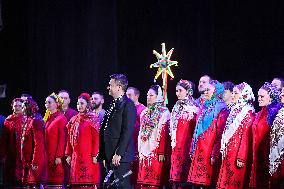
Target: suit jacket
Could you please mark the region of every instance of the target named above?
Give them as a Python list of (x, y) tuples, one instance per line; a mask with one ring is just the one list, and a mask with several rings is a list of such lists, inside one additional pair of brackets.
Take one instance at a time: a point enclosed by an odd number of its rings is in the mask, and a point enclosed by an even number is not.
[(100, 132), (100, 141), (99, 160), (106, 160), (107, 163), (110, 163), (114, 154), (122, 156), (121, 162), (130, 162), (134, 160), (134, 152), (135, 154), (134, 142), (132, 138), (134, 130), (134, 126), (136, 121), (136, 109), (134, 104), (131, 99), (127, 98), (125, 94), (121, 98), (114, 100), (110, 107), (106, 113)]

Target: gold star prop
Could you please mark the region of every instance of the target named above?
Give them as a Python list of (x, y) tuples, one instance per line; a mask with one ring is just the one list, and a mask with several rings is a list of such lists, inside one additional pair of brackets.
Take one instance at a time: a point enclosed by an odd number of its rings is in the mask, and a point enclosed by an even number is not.
[(177, 61), (173, 61), (170, 59), (172, 54), (174, 50), (174, 48), (172, 48), (167, 54), (166, 52), (165, 43), (162, 43), (162, 52), (160, 55), (157, 51), (153, 50), (153, 54), (155, 55), (158, 60), (158, 61), (150, 65), (150, 68), (158, 68), (157, 72), (154, 79), (154, 82), (157, 82), (156, 81), (160, 75), (162, 75), (163, 83), (162, 87), (163, 89), (164, 101), (167, 105), (167, 79), (168, 75), (172, 78), (174, 78), (174, 76), (171, 70), (171, 66), (178, 66), (178, 62)]

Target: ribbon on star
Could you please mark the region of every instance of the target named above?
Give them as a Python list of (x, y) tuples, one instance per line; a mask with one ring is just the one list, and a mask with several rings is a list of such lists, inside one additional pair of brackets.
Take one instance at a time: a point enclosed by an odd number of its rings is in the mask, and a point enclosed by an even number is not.
[(157, 51), (153, 50), (153, 54), (155, 55), (158, 60), (158, 61), (150, 65), (150, 68), (158, 68), (157, 72), (154, 78), (154, 82), (156, 82), (160, 75), (161, 76), (162, 76), (163, 83), (162, 85), (164, 101), (165, 104), (168, 104), (167, 91), (167, 82), (168, 74), (173, 80), (174, 76), (174, 75), (171, 69), (171, 66), (178, 66), (178, 62), (177, 61), (173, 61), (171, 60), (171, 56), (174, 50), (174, 48), (172, 48), (167, 54), (166, 50), (165, 43), (162, 43), (162, 52), (160, 55)]

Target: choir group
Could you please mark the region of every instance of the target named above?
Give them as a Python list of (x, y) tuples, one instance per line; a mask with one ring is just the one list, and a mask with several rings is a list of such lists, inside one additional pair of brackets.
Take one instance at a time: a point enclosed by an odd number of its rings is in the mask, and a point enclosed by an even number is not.
[[(139, 188), (214, 188), (229, 189), (254, 188), (261, 189), (284, 188), (284, 85), (284, 81), (280, 78), (275, 78), (270, 82), (265, 82), (255, 96), (250, 85), (245, 82), (234, 84), (230, 82), (220, 82), (205, 74), (199, 79), (198, 90), (200, 97), (193, 99), (195, 87), (193, 82), (186, 80), (180, 80), (176, 85), (176, 91), (177, 101), (171, 111), (165, 105), (161, 87), (157, 84), (150, 87), (147, 94), (147, 105), (145, 106), (139, 102), (140, 91), (134, 87), (128, 87), (124, 92), (125, 98), (131, 99), (136, 108), (136, 123), (127, 127), (135, 127), (132, 137), (135, 147), (135, 157), (131, 165), (132, 173), (129, 177), (133, 186)], [(87, 93), (81, 93), (77, 99), (77, 111), (69, 107), (70, 102), (69, 91), (62, 90), (46, 97), (45, 104), (46, 112), (44, 116), (40, 115), (37, 103), (29, 94), (23, 94), (11, 102), (12, 112), (7, 118), (2, 116), (0, 141), (1, 145), (0, 154), (2, 178), (2, 187), (9, 188), (103, 188), (103, 181), (107, 173), (105, 160), (99, 159), (100, 149), (102, 145), (100, 132), (109, 118), (108, 111), (112, 111), (112, 105), (107, 112), (102, 108), (104, 103), (104, 96), (101, 92)], [(256, 112), (254, 105), (256, 97), (261, 111)]]

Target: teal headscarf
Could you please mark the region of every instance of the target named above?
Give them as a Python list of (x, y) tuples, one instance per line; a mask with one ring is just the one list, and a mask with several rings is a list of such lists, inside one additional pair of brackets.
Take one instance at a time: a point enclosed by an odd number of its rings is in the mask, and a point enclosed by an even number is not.
[(203, 105), (203, 109), (199, 117), (198, 118), (195, 130), (193, 141), (192, 149), (192, 153), (194, 153), (196, 145), (198, 138), (203, 132), (207, 130), (213, 121), (218, 115), (221, 110), (228, 107), (224, 101), (223, 102), (224, 90), (225, 92), (224, 87), (221, 83), (216, 80), (213, 80), (209, 83), (215, 87), (215, 90), (210, 100), (206, 100)]

